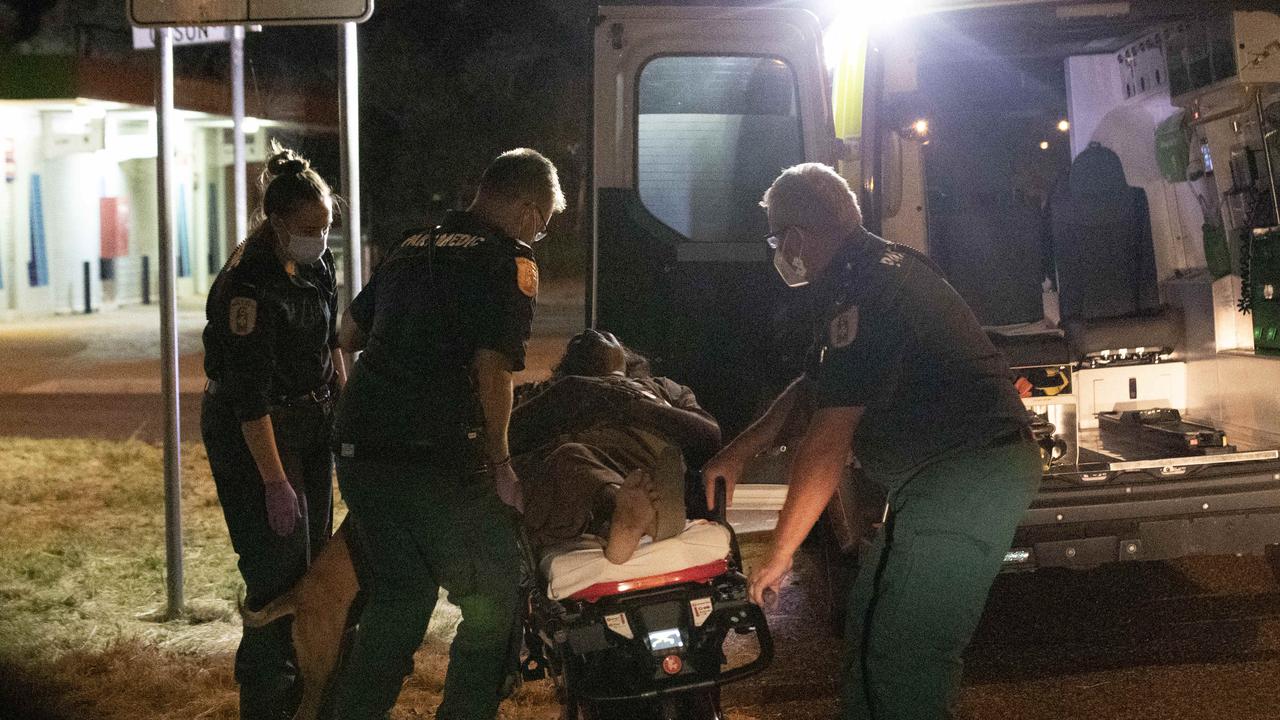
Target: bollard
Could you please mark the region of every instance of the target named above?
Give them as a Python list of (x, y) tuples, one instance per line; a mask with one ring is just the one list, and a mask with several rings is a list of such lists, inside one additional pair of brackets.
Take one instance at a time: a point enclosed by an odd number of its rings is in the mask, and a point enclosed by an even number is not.
[(84, 314), (91, 314), (92, 310), (91, 301), (91, 265), (90, 261), (83, 261), (83, 268), (84, 294)]
[(141, 256), (142, 266), (141, 277), (142, 300), (143, 304), (147, 305), (151, 304), (150, 286), (150, 257), (146, 255)]

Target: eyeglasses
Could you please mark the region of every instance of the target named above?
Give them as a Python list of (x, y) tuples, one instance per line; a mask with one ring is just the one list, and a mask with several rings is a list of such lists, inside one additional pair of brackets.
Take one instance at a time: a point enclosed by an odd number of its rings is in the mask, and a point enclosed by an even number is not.
[(771, 250), (778, 250), (787, 231), (797, 226), (786, 226), (777, 231), (765, 236), (764, 241)]
[(544, 218), (543, 214), (538, 205), (530, 200), (525, 202), (534, 209), (537, 214), (542, 230), (535, 234), (531, 243), (538, 243), (547, 236), (547, 229), (549, 226), (550, 217)]

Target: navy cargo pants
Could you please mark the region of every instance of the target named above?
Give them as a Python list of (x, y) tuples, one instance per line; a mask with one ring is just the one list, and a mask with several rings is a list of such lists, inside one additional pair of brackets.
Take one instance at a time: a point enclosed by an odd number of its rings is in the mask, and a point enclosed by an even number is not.
[(979, 621), (989, 591), (1013, 538), (1014, 532), (1039, 487), (1042, 470), (1038, 446), (1027, 439), (1003, 446), (972, 451), (934, 463), (889, 491), (890, 517), (864, 556), (850, 594), (843, 690), (843, 717), (849, 720), (942, 720), (948, 717), (960, 686), (963, 653)]
[(452, 644), (442, 700), (435, 717), (444, 720), (490, 720), (495, 717), (509, 671), (513, 668), (510, 649), (518, 616), (520, 561), (515, 513), (500, 501), (487, 475), (462, 475), (435, 470), (426, 463), (338, 458), (339, 486), (357, 524), (359, 538), (366, 556), (370, 587), (352, 654), (336, 689), (335, 716), (341, 720), (382, 720), (396, 702), (403, 680), (413, 671), (413, 656), (423, 639), (441, 587), (449, 593), (449, 600), (460, 607), (463, 618)]
[[(305, 572), (310, 558), (316, 555), (331, 533), (332, 459), (325, 432), (318, 432), (314, 446), (300, 449), (280, 449), (285, 471), (306, 512), (305, 520), (299, 521), (290, 537), (279, 537), (269, 527), (262, 479), (242, 434), (240, 423), (229, 405), (207, 394), (202, 407), (201, 428), (215, 485), (246, 589), (245, 605), (255, 611), (292, 587)], [(274, 720), (290, 717), (300, 696), (291, 637), (291, 618), (283, 618), (262, 628), (245, 627), (235, 660), (235, 678), (240, 687), (240, 716), (242, 720)]]

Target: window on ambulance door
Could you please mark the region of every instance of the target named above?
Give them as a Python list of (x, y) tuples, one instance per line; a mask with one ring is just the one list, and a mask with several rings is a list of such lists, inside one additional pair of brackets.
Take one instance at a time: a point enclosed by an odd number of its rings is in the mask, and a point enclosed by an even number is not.
[(650, 213), (681, 235), (695, 242), (720, 243), (757, 242), (767, 233), (767, 221), (758, 201), (781, 170), (804, 160), (795, 75), (789, 65), (779, 58), (736, 56), (665, 56), (650, 60), (641, 71), (638, 85), (637, 176), (639, 197)]

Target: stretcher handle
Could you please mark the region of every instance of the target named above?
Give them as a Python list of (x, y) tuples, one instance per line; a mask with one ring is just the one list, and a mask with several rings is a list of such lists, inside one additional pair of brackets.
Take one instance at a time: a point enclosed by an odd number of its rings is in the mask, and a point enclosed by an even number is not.
[(715, 485), (714, 492), (714, 507), (711, 509), (714, 519), (719, 522), (727, 525), (727, 484), (724, 476), (717, 476), (714, 481)]
[(728, 530), (730, 537), (730, 544), (732, 563), (731, 567), (739, 572), (742, 568), (741, 553), (735, 531), (727, 519), (727, 482), (723, 476), (716, 476), (714, 492), (715, 504), (711, 511), (713, 520), (720, 524)]

